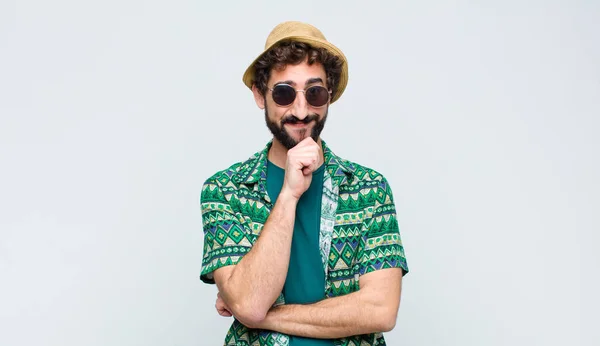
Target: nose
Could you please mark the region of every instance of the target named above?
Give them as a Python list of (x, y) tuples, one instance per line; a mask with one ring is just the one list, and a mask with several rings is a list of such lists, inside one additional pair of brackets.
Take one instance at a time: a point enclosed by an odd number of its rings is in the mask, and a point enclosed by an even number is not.
[(294, 114), (298, 119), (303, 120), (308, 114), (308, 104), (305, 97), (304, 90), (298, 90), (293, 105), (293, 110)]

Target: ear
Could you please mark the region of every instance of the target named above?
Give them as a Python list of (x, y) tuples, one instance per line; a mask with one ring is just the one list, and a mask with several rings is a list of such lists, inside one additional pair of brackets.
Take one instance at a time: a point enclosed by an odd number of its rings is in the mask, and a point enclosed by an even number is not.
[(252, 85), (252, 90), (254, 97), (255, 101), (257, 105), (260, 109), (264, 109), (265, 107), (265, 97), (261, 94), (255, 84)]

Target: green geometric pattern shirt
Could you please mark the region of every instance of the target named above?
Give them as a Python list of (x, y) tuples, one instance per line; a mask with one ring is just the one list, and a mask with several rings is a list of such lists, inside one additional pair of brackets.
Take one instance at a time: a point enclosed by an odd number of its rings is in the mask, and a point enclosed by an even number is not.
[[(361, 275), (384, 268), (402, 268), (404, 273), (409, 273), (399, 230), (392, 192), (387, 180), (376, 171), (337, 157), (322, 140), (325, 164), (319, 241), (323, 268), (325, 272), (325, 296), (329, 298), (348, 294), (359, 290), (359, 279)], [(217, 172), (204, 183), (201, 194), (201, 204), (204, 239), (202, 266), (200, 278), (204, 283), (215, 284), (212, 273), (218, 268), (237, 264), (250, 249), (260, 234), (274, 203), (269, 197), (266, 188), (267, 153), (273, 142), (269, 142), (264, 149), (243, 162), (239, 162), (224, 170)], [(235, 320), (226, 335), (224, 346), (289, 346), (289, 336), (276, 332), (250, 329)], [(334, 340), (335, 346), (386, 346), (382, 333), (373, 333)], [(282, 294), (273, 305), (285, 304)]]

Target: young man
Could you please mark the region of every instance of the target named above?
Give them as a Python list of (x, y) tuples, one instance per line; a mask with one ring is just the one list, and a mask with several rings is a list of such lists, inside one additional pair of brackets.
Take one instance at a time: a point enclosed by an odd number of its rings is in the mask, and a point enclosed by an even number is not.
[(347, 61), (342, 52), (328, 41), (317, 28), (301, 22), (285, 22), (274, 28), (267, 40), (264, 52), (250, 65), (243, 77), (244, 83), (251, 89), (258, 107), (264, 109), (266, 124), (273, 134), (273, 140), (249, 159), (218, 172), (206, 181), (202, 189), (201, 200), (204, 234), (204, 253), (200, 279), (207, 283), (216, 283), (219, 291), (216, 306), (220, 315), (236, 317), (225, 339), (225, 345), (289, 345), (293, 346), (324, 345), (385, 345), (382, 333), (394, 328), (399, 307), (402, 277), (408, 272), (390, 186), (380, 173), (336, 156), (320, 138), (328, 113), (329, 105), (340, 98), (348, 81)]

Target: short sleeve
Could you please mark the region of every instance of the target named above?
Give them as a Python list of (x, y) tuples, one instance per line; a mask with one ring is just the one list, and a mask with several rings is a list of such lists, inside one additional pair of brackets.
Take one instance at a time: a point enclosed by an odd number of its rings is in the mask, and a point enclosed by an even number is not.
[(236, 216), (229, 202), (225, 197), (222, 187), (213, 181), (209, 180), (203, 186), (200, 199), (204, 238), (202, 266), (200, 275), (200, 279), (204, 282), (210, 284), (214, 284), (213, 272), (222, 267), (230, 265), (236, 265), (251, 248), (252, 244), (248, 240), (247, 233), (244, 226)]
[(409, 272), (402, 242), (391, 188), (384, 177), (377, 187), (376, 200), (371, 220), (369, 222), (367, 231), (362, 235), (362, 250), (359, 257), (359, 274), (361, 275), (381, 269), (390, 268), (402, 268), (404, 276)]

